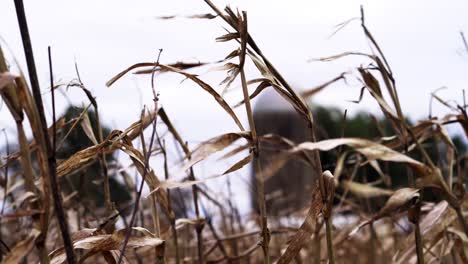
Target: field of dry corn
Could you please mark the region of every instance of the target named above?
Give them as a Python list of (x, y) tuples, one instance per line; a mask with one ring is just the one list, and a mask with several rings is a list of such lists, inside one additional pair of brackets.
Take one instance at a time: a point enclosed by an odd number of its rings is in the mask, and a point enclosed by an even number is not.
[[(467, 153), (459, 151), (445, 127), (450, 124), (462, 127), (464, 143), (468, 134), (467, 107), (464, 96), (457, 102), (447, 101), (433, 93), (434, 101), (447, 107), (452, 113), (442, 116), (432, 113), (431, 117), (414, 123), (408, 122), (405, 111), (400, 104), (394, 75), (382, 51), (367, 26), (361, 9), (361, 26), (373, 52), (348, 52), (319, 59), (325, 62), (352, 56), (364, 57), (369, 64), (356, 66), (350, 74), (362, 82), (361, 98), (365, 92), (376, 101), (391, 132), (372, 139), (347, 137), (343, 127), (342, 137), (319, 140), (309, 99), (335, 82), (345, 78), (345, 73), (308, 91), (296, 91), (269, 60), (249, 33), (247, 12), (217, 7), (209, 0), (204, 0), (213, 13), (192, 16), (191, 19), (223, 20), (227, 34), (215, 38), (222, 45), (228, 41), (237, 47), (219, 61), (211, 63), (227, 75), (221, 84), (209, 84), (191, 71), (208, 63), (161, 63), (159, 57), (151, 62), (137, 62), (118, 73), (105, 84), (110, 87), (126, 74), (150, 75), (153, 103), (141, 110), (141, 117), (129, 126), (110, 130), (102, 125), (99, 113), (99, 102), (81, 80), (77, 68), (77, 78), (66, 85), (54, 83), (52, 53), (49, 48), (50, 87), (39, 87), (23, 3), (14, 0), (27, 62), (27, 75), (9, 72), (11, 61), (7, 61), (0, 46), (0, 94), (15, 123), (16, 138), (3, 141), (0, 159), (1, 210), (0, 215), (0, 260), (5, 264), (23, 263), (305, 263), (468, 263), (468, 206), (466, 194)], [(195, 84), (219, 105), (211, 111), (223, 111), (237, 126), (238, 130), (209, 139), (196, 146), (190, 146), (171, 122), (175, 117), (169, 116), (158, 102), (158, 77), (162, 74), (175, 74)], [(291, 158), (307, 165), (313, 182), (306, 208), (272, 217), (265, 196), (265, 181), (274, 176)], [(307, 124), (309, 138), (304, 142), (295, 142), (275, 134), (258, 134), (253, 116), (252, 103), (266, 89), (273, 90), (285, 100)], [(255, 167), (254, 185), (258, 209), (241, 216), (229, 194), (212, 191), (205, 182), (224, 177), (247, 166)], [(81, 89), (88, 100), (86, 106), (64, 116), (55, 116), (55, 93), (70, 87)], [(236, 159), (228, 169), (210, 177), (197, 175), (191, 167), (221, 153), (220, 161)], [(183, 159), (177, 169), (169, 168), (167, 161), (173, 153), (165, 147), (173, 142), (182, 150)], [(244, 97), (236, 106), (226, 102), (222, 90), (237, 80), (241, 87), (230, 89)], [(47, 125), (42, 97), (52, 96), (53, 122)], [(336, 157), (330, 170), (322, 168), (321, 153), (333, 152)], [(234, 107), (244, 107), (249, 127), (244, 126), (234, 111)], [(379, 179), (371, 182), (364, 181), (361, 173), (368, 170), (375, 172)], [(124, 167), (115, 156), (116, 152), (127, 157), (133, 164)], [(190, 202), (189, 208), (180, 207), (176, 198), (181, 194)], [(150, 159), (161, 159), (161, 175), (152, 167)], [(265, 144), (277, 151), (275, 155), (263, 157)], [(259, 78), (247, 79), (246, 69), (253, 69)], [(393, 186), (391, 181), (398, 178), (405, 186)], [(389, 170), (389, 166), (398, 166), (398, 175)], [(433, 155), (434, 146), (442, 150)], [(28, 138), (25, 131), (32, 131), (32, 137)], [(341, 124), (346, 126), (346, 113)]]

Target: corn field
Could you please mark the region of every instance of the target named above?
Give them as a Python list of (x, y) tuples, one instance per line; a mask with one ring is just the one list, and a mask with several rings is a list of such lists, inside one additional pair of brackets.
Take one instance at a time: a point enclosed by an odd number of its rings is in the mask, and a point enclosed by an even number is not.
[[(365, 59), (368, 65), (349, 65), (354, 69), (312, 89), (301, 91), (295, 90), (275, 67), (249, 33), (247, 12), (228, 7), (221, 9), (209, 0), (203, 0), (213, 12), (193, 16), (189, 19), (202, 19), (208, 24), (214, 19), (223, 21), (227, 34), (215, 37), (219, 45), (234, 44), (236, 48), (215, 62), (187, 63), (183, 62), (165, 63), (159, 55), (154, 61), (136, 62), (114, 75), (106, 84), (111, 94), (113, 84), (129, 74), (149, 76), (153, 104), (141, 110), (140, 118), (130, 125), (107, 131), (99, 114), (99, 102), (79, 77), (66, 85), (53, 81), (53, 51), (49, 48), (50, 87), (39, 86), (23, 2), (14, 0), (27, 63), (27, 76), (9, 71), (10, 61), (6, 61), (4, 50), (0, 49), (0, 91), (3, 102), (14, 119), (17, 137), (6, 143), (16, 147), (0, 155), (1, 206), (0, 229), (0, 256), (3, 263), (279, 263), (468, 263), (468, 204), (465, 195), (468, 153), (459, 151), (446, 129), (447, 124), (462, 127), (465, 143), (468, 132), (467, 106), (464, 95), (458, 102), (444, 100), (434, 92), (433, 99), (449, 109), (451, 113), (440, 117), (435, 113), (429, 118), (411, 124), (400, 102), (394, 74), (380, 46), (366, 25), (363, 7), (360, 16), (361, 28), (372, 51), (347, 52), (317, 59), (324, 63), (355, 56)], [(376, 138), (347, 137), (345, 128), (347, 120), (343, 114), (341, 137), (318, 140), (316, 129), (320, 124), (314, 119), (310, 98), (350, 75), (362, 82), (361, 99), (364, 93), (375, 99), (391, 132)], [(237, 130), (210, 138), (195, 146), (189, 146), (185, 138), (171, 121), (178, 117), (168, 115), (159, 102), (158, 76), (171, 74), (193, 83), (218, 104), (213, 112), (224, 112), (226, 118), (237, 126)], [(312, 183), (303, 208), (274, 218), (266, 201), (265, 182), (276, 174), (291, 159), (305, 164)], [(306, 125), (307, 141), (297, 142), (273, 133), (257, 133), (252, 104), (267, 89), (272, 90), (291, 106)], [(249, 215), (241, 215), (229, 193), (217, 193), (206, 184), (212, 180), (226, 178), (248, 166), (254, 167), (255, 208)], [(66, 92), (69, 87), (80, 89), (87, 98), (86, 105), (70, 117), (55, 116), (55, 92)], [(218, 162), (232, 161), (230, 167), (212, 176), (198, 175), (193, 168), (216, 155), (220, 156)], [(215, 66), (227, 76), (221, 84), (208, 83), (192, 71), (207, 65)], [(77, 131), (82, 131), (90, 144), (71, 151), (66, 142)], [(103, 194), (102, 205), (83, 194), (77, 185), (95, 187)], [(182, 158), (177, 169), (167, 164), (173, 152), (166, 150), (173, 141), (182, 152)], [(47, 125), (42, 99), (45, 95), (52, 98), (53, 122)], [(129, 195), (130, 202), (120, 203), (115, 200), (117, 184)], [(242, 95), (241, 102), (226, 102), (223, 89)], [(334, 153), (333, 167), (324, 169), (323, 153)], [(177, 207), (177, 192), (188, 199), (191, 208)], [(249, 125), (242, 124), (234, 109), (244, 108)], [(367, 182), (364, 171), (374, 171), (378, 179)], [(118, 153), (132, 162), (129, 167), (113, 156)], [(392, 179), (405, 181), (405, 186), (393, 186)], [(162, 160), (160, 169), (152, 168), (154, 159)], [(429, 152), (436, 146), (442, 146), (436, 157)], [(246, 71), (259, 77), (248, 80)], [(397, 165), (398, 176), (389, 168)], [(28, 138), (25, 131), (32, 131), (32, 138)], [(229, 86), (236, 81), (240, 83), (239, 87)], [(93, 171), (98, 176), (86, 177)]]

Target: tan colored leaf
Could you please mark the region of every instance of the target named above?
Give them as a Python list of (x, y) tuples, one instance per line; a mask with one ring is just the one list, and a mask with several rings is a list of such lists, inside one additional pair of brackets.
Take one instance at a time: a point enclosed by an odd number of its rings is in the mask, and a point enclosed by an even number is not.
[(369, 220), (363, 222), (356, 227), (348, 236), (352, 236), (358, 232), (361, 228), (377, 220), (390, 215), (408, 210), (410, 207), (416, 203), (420, 196), (419, 189), (407, 188), (401, 188), (393, 193), (381, 210)]
[(246, 165), (252, 161), (252, 155), (250, 154), (248, 155), (239, 161), (237, 162), (222, 174), (225, 175), (233, 172), (238, 170), (242, 168)]
[(191, 155), (191, 159), (187, 163), (182, 166), (182, 169), (176, 174), (175, 178), (177, 178), (182, 174), (188, 169), (197, 163), (205, 159), (211, 155), (226, 148), (236, 141), (241, 138), (246, 138), (244, 139), (250, 140), (250, 132), (240, 132), (238, 133), (227, 133), (209, 140), (202, 143), (193, 150)]
[[(249, 97), (250, 100), (254, 99), (257, 96), (265, 89), (272, 86), (269, 80), (265, 79), (264, 80), (266, 81), (263, 81), (259, 84), (255, 90)], [(246, 102), (243, 100), (232, 107), (236, 108), (244, 104)]]
[(419, 189), (407, 188), (401, 188), (393, 193), (391, 197), (389, 198), (384, 206), (374, 218), (374, 220), (378, 219), (382, 217), (387, 216), (393, 213), (404, 211), (410, 206), (415, 203), (415, 199), (419, 199), (420, 194), (419, 193)]
[(306, 217), (304, 221), (299, 229), (292, 237), (284, 253), (280, 257), (276, 263), (277, 264), (286, 264), (291, 262), (299, 253), (302, 248), (310, 241), (315, 227), (316, 220), (316, 213), (314, 209), (310, 208)]
[(186, 156), (190, 154), (190, 151), (180, 135), (173, 125), (164, 109), (164, 108), (161, 107), (158, 112), (158, 114), (162, 120), (166, 125), (168, 129), (177, 141), (182, 148)]
[[(62, 177), (75, 171), (90, 163), (91, 162), (96, 160), (100, 152), (104, 150), (108, 142), (107, 138), (104, 142), (87, 148), (77, 152), (70, 157), (66, 160), (60, 163), (57, 167), (57, 177)], [(109, 151), (112, 149), (108, 149)]]
[[(125, 237), (126, 229), (116, 230), (113, 234), (90, 234), (88, 230), (78, 238), (73, 240), (73, 249), (84, 249), (89, 251), (86, 255), (87, 258), (97, 253), (105, 251), (120, 250), (122, 247)], [(136, 236), (134, 235), (130, 237), (127, 246), (128, 249), (144, 247), (152, 247), (163, 244), (165, 241), (161, 239), (150, 235), (152, 233), (145, 229), (140, 227), (141, 228), (132, 228), (144, 234), (143, 236)], [(62, 247), (55, 250), (49, 255), (51, 264), (60, 264), (65, 262), (66, 256), (63, 247)]]
[[(182, 70), (186, 70), (211, 64), (210, 62), (185, 62), (179, 61), (168, 65), (176, 68)], [(134, 73), (135, 74), (152, 74), (156, 71), (161, 72), (167, 72), (166, 70), (160, 69), (154, 69), (154, 67), (153, 67), (149, 69), (139, 70)], [(218, 62), (214, 62), (212, 63), (217, 63), (221, 61), (216, 61)]]
[(209, 14), (211, 13), (207, 13), (205, 14), (198, 14), (182, 16), (173, 15), (169, 16), (160, 16), (156, 17), (157, 19), (168, 20), (178, 18), (178, 17), (196, 19), (213, 19), (217, 17), (217, 15)]
[(238, 39), (240, 38), (240, 34), (237, 32), (233, 32), (235, 33), (228, 33), (219, 37), (216, 38), (216, 41), (219, 42), (226, 42), (234, 39)]
[(126, 69), (115, 76), (109, 80), (106, 84), (109, 87), (119, 79), (127, 73), (134, 69), (142, 67), (153, 67), (157, 66), (159, 69), (180, 74), (191, 80), (207, 92), (213, 96), (213, 97), (224, 110), (229, 114), (241, 131), (245, 130), (237, 117), (234, 112), (231, 108), (222, 97), (222, 96), (217, 93), (212, 87), (200, 79), (196, 76), (183, 71), (177, 68), (173, 67), (169, 65), (165, 65), (157, 63), (139, 63), (131, 66)]
[(327, 170), (322, 173), (322, 175), (324, 183), (324, 187), (326, 200), (326, 204), (324, 204), (323, 211), (324, 216), (325, 218), (329, 218), (330, 217), (333, 205), (334, 198), (335, 192), (335, 185), (336, 185), (334, 177), (330, 171), (328, 170)]
[(42, 210), (34, 209), (31, 209), (27, 210), (21, 210), (11, 213), (4, 214), (0, 214), (0, 218), (9, 220), (14, 219), (30, 216), (37, 215), (43, 213), (43, 211)]
[[(453, 222), (457, 219), (455, 211), (449, 207), (449, 205), (446, 201), (442, 201), (437, 204), (421, 219), (420, 224), (421, 235), (423, 239), (424, 243), (430, 244), (434, 244), (438, 242), (438, 240), (442, 239), (443, 235), (442, 235)], [(411, 257), (415, 255), (415, 245), (414, 236), (412, 235), (406, 238), (398, 247), (399, 249), (396, 253), (394, 257), (394, 263), (401, 263), (399, 264), (407, 263)]]
[(5, 73), (0, 73), (0, 90), (1, 90), (11, 84), (15, 84), (14, 83), (15, 78), (17, 77), (7, 72), (3, 72)]
[(146, 62), (142, 63), (138, 63), (131, 66), (119, 73), (113, 77), (107, 82), (106, 81), (106, 86), (109, 87), (111, 86), (118, 80), (126, 74), (131, 71), (138, 68), (147, 67), (154, 67), (156, 64), (152, 62)]
[(37, 229), (33, 229), (25, 240), (21, 241), (15, 245), (15, 247), (11, 249), (11, 251), (7, 254), (3, 260), (2, 264), (14, 264), (21, 263), (22, 259), (32, 251), (36, 238), (38, 237), (40, 233)]
[(158, 200), (164, 212), (167, 216), (171, 216), (171, 210), (169, 210), (168, 197), (166, 191), (162, 188), (160, 188), (161, 184), (154, 171), (149, 167), (145, 166), (145, 160), (144, 156), (141, 152), (134, 148), (130, 140), (126, 137), (123, 139), (124, 143), (115, 144), (130, 157), (138, 172), (144, 179), (146, 183), (151, 191), (156, 191), (157, 197), (158, 195)]
[(345, 180), (347, 181), (342, 181), (340, 184), (343, 189), (348, 190), (355, 195), (362, 198), (371, 198), (381, 196), (389, 196), (393, 194), (393, 191), (388, 190), (372, 186), (368, 184), (364, 184)]
[(351, 147), (365, 156), (370, 160), (381, 159), (379, 160), (398, 162), (408, 163), (422, 169), (427, 168), (424, 164), (407, 156), (382, 145), (365, 139), (355, 138), (341, 138), (337, 139), (333, 139), (325, 140), (313, 143), (311, 142), (306, 142), (299, 145), (290, 152), (295, 153), (304, 150), (313, 150), (318, 149), (323, 151), (327, 151), (341, 145), (347, 145)]
[(241, 131), (245, 130), (235, 114), (231, 108), (226, 102), (213, 88), (203, 81), (195, 76), (196, 75), (189, 74), (178, 69), (170, 66), (164, 65), (160, 65), (161, 68), (170, 71), (183, 75), (197, 84), (206, 91), (211, 94), (218, 103), (232, 118), (240, 129)]
[(346, 52), (342, 53), (330, 56), (319, 58), (307, 60), (310, 62), (315, 61), (322, 61), (327, 62), (339, 59), (344, 57), (351, 56), (357, 56), (372, 57), (372, 55), (367, 54), (359, 52)]
[(262, 173), (265, 179), (270, 177), (285, 164), (287, 160), (293, 156), (306, 151), (318, 150), (327, 151), (342, 145), (347, 145), (351, 147), (356, 151), (366, 156), (368, 160), (374, 160), (378, 159), (388, 161), (408, 163), (421, 172), (425, 172), (427, 176), (431, 176), (427, 173), (431, 171), (431, 169), (422, 163), (410, 157), (395, 151), (383, 145), (365, 139), (355, 138), (339, 138), (337, 139), (332, 139), (315, 142), (307, 142), (300, 144), (284, 153), (277, 156), (277, 157)]
[(251, 153), (249, 155), (242, 159), (237, 162), (224, 172), (225, 173), (210, 176), (197, 180), (189, 180), (181, 182), (173, 181), (175, 180), (170, 180), (162, 181), (159, 185), (158, 189), (153, 190), (149, 195), (150, 195), (161, 188), (165, 189), (182, 188), (188, 187), (191, 186), (211, 180), (228, 174), (238, 170), (245, 166), (246, 165), (251, 162), (252, 158), (252, 157)]
[[(156, 114), (154, 110), (153, 111), (149, 111), (144, 114), (142, 118), (136, 122), (132, 124), (125, 130), (123, 134), (125, 135), (126, 134), (129, 139), (132, 140), (140, 136), (141, 132), (142, 131), (146, 129), (153, 121), (156, 116)], [(160, 109), (158, 112), (159, 113)]]
[(87, 113), (85, 113), (81, 122), (81, 126), (86, 135), (93, 143), (93, 144), (97, 145), (98, 143), (94, 134), (94, 132), (91, 125), (89, 117)]
[(327, 87), (332, 84), (340, 80), (346, 78), (344, 77), (346, 73), (343, 73), (338, 76), (320, 85), (309, 90), (307, 90), (301, 93), (301, 96), (306, 99), (313, 96)]

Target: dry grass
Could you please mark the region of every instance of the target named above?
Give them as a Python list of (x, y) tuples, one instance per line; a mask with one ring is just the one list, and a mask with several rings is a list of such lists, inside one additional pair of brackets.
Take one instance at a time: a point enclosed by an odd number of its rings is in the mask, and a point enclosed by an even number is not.
[[(452, 114), (428, 119), (411, 126), (406, 120), (400, 104), (393, 74), (382, 51), (366, 26), (362, 10), (361, 27), (376, 53), (372, 54), (349, 52), (321, 59), (326, 62), (348, 56), (363, 56), (369, 60), (369, 66), (357, 68), (356, 74), (363, 84), (363, 92), (368, 92), (376, 101), (393, 131), (393, 135), (372, 140), (346, 137), (317, 141), (314, 129), (317, 125), (306, 99), (324, 89), (330, 84), (344, 78), (345, 74), (301, 94), (294, 90), (264, 55), (248, 32), (247, 12), (236, 12), (228, 7), (222, 11), (209, 1), (205, 0), (215, 13), (191, 16), (198, 19), (223, 19), (228, 29), (227, 34), (216, 39), (221, 42), (235, 42), (240, 46), (216, 64), (223, 64), (227, 76), (223, 84), (229, 84), (240, 77), (243, 100), (234, 107), (244, 106), (250, 130), (244, 128), (232, 107), (218, 91), (217, 85), (211, 85), (188, 71), (205, 64), (151, 62), (136, 63), (106, 82), (110, 86), (128, 73), (150, 74), (155, 105), (142, 111), (141, 118), (127, 128), (113, 131), (105, 138), (99, 117), (98, 103), (79, 78), (75, 84), (85, 92), (96, 114), (96, 123), (92, 124), (85, 110), (73, 120), (55, 119), (50, 128), (46, 124), (30, 44), (21, 1), (16, 1), (31, 81), (30, 90), (24, 77), (10, 74), (3, 54), (0, 49), (0, 93), (16, 123), (18, 151), (0, 159), (3, 200), (1, 219), (1, 245), (2, 263), (84, 263), (313, 263), (468, 263), (468, 229), (466, 215), (468, 211), (465, 194), (466, 154), (458, 153), (444, 126), (458, 122), (468, 136), (468, 120), (465, 102), (456, 105), (445, 101), (434, 94), (434, 98), (452, 110)], [(238, 131), (217, 136), (191, 148), (171, 123), (170, 118), (158, 103), (157, 74), (179, 74), (210, 94), (220, 107), (212, 111), (224, 111), (238, 127)], [(290, 159), (297, 159), (309, 165), (313, 182), (309, 208), (278, 218), (269, 217), (265, 196), (264, 183)], [(251, 101), (267, 87), (271, 87), (288, 102), (307, 123), (310, 136), (307, 142), (297, 144), (279, 136), (256, 134)], [(231, 196), (217, 196), (203, 183), (239, 170), (252, 162), (256, 169), (256, 186), (259, 211), (242, 220)], [(61, 189), (66, 181), (93, 165), (99, 164), (104, 195), (104, 209), (87, 215), (76, 193)], [(118, 166), (129, 190), (134, 191), (134, 202), (125, 208), (118, 208), (111, 199), (107, 158), (117, 151), (124, 153), (133, 162), (131, 167)], [(247, 153), (223, 173), (207, 178), (198, 178), (192, 167), (218, 152), (224, 152), (222, 159), (231, 159), (239, 154)], [(93, 145), (71, 154), (68, 159), (57, 162), (56, 153), (70, 132), (81, 127)], [(173, 193), (179, 188), (189, 188), (195, 214), (184, 218), (177, 215)], [(166, 140), (173, 140), (182, 148), (185, 162), (178, 171), (168, 171)], [(339, 149), (334, 171), (323, 171), (319, 153)], [(448, 165), (443, 165), (428, 154), (425, 143), (442, 144), (447, 148), (444, 158)], [(357, 182), (356, 172), (363, 167), (378, 171), (381, 178), (375, 183)], [(262, 146), (266, 142), (282, 151), (267, 164), (261, 164)], [(399, 162), (407, 175), (388, 175), (383, 165)], [(157, 175), (150, 165), (150, 159), (156, 156), (164, 160), (164, 175)], [(390, 177), (408, 177), (409, 186), (392, 189), (388, 182)], [(245, 62), (253, 63), (261, 78), (247, 81)], [(387, 201), (380, 210), (371, 210), (370, 201), (383, 198)], [(33, 132), (33, 140), (28, 140), (24, 134), (26, 123)], [(136, 186), (129, 174), (137, 171), (140, 184)], [(9, 175), (9, 167), (19, 163), (20, 167), (14, 175)], [(157, 133), (156, 126), (164, 126), (169, 133), (162, 135)], [(145, 184), (150, 190), (148, 197), (141, 193)], [(338, 223), (347, 216), (358, 220)], [(215, 209), (207, 211), (204, 203), (211, 203)], [(55, 87), (52, 77), (52, 60), (50, 60), (51, 87)], [(118, 220), (123, 220), (124, 226), (115, 225)], [(429, 199), (424, 195), (429, 192), (435, 195)], [(251, 85), (259, 86), (249, 94)], [(239, 147), (232, 147), (240, 141), (244, 142)], [(246, 225), (255, 221), (256, 226)]]

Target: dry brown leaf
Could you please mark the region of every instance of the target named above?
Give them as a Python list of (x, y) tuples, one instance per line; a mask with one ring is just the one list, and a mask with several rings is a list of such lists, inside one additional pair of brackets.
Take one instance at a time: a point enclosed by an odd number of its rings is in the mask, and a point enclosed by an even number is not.
[(14, 84), (14, 82), (15, 78), (17, 77), (8, 72), (3, 72), (5, 73), (0, 73), (0, 90), (1, 90), (9, 85)]
[(8, 220), (21, 218), (24, 217), (36, 215), (43, 213), (43, 210), (34, 209), (31, 209), (27, 210), (19, 210), (15, 212), (11, 213), (4, 214), (0, 214), (0, 218)]
[(20, 208), (25, 202), (29, 202), (34, 201), (38, 198), (36, 193), (27, 191), (23, 193), (20, 196), (14, 200), (14, 202), (11, 207), (13, 208), (17, 207)]
[(80, 123), (82, 128), (86, 135), (91, 141), (93, 144), (97, 145), (98, 143), (98, 142), (94, 134), (94, 133), (89, 117), (87, 113), (85, 113), (81, 122)]
[[(437, 243), (442, 238), (441, 234), (456, 220), (456, 213), (449, 205), (446, 201), (441, 201), (433, 207), (428, 214), (421, 219), (420, 224), (421, 235), (423, 239), (424, 243), (433, 244)], [(399, 249), (395, 254), (393, 258), (395, 263), (408, 263), (409, 259), (415, 254), (415, 247), (414, 236), (408, 236), (404, 242), (399, 244)]]
[(144, 156), (141, 152), (134, 148), (130, 140), (125, 137), (123, 143), (115, 144), (130, 157), (138, 172), (144, 179), (146, 183), (149, 187), (151, 191), (156, 190), (156, 194), (159, 202), (164, 212), (167, 216), (171, 216), (172, 212), (170, 209), (168, 201), (168, 196), (166, 192), (162, 187), (160, 189), (161, 183), (155, 174), (154, 170), (153, 170), (145, 165), (145, 160)]
[[(257, 87), (255, 91), (249, 96), (250, 100), (254, 99), (257, 96), (266, 88), (271, 87), (271, 84), (269, 80), (265, 79), (257, 86)], [(236, 108), (244, 104), (246, 102), (243, 100), (241, 101), (232, 107), (235, 108)]]
[(335, 187), (336, 183), (334, 177), (330, 171), (328, 170), (327, 170), (322, 173), (323, 180), (324, 182), (324, 186), (326, 201), (326, 205), (325, 203), (322, 210), (325, 218), (326, 219), (330, 218), (330, 217), (332, 210), (335, 192)]
[(386, 161), (399, 162), (407, 163), (415, 166), (423, 170), (427, 168), (424, 164), (410, 157), (400, 153), (380, 144), (365, 139), (357, 138), (341, 138), (337, 139), (333, 139), (325, 140), (313, 143), (311, 142), (306, 142), (299, 145), (295, 148), (289, 152), (294, 153), (305, 150), (313, 150), (318, 149), (324, 151), (330, 150), (337, 147), (341, 145), (347, 145), (351, 147), (365, 156), (370, 160), (374, 160), (378, 159)]
[[(142, 131), (146, 129), (149, 125), (153, 123), (154, 119), (156, 116), (156, 111), (152, 110), (154, 111), (151, 111), (145, 112), (144, 116), (139, 120), (130, 125), (124, 132), (123, 135), (125, 135), (126, 134), (129, 139), (132, 140), (140, 136), (141, 132)], [(160, 110), (158, 110), (158, 114)]]
[(228, 174), (238, 170), (242, 168), (246, 165), (252, 161), (252, 156), (250, 153), (249, 155), (240, 160), (233, 165), (223, 173), (206, 177), (202, 179), (196, 180), (189, 180), (181, 182), (173, 181), (175, 180), (170, 180), (162, 181), (159, 185), (158, 189), (153, 190), (149, 195), (158, 190), (161, 188), (164, 189), (183, 188), (191, 186), (211, 180)]
[(21, 263), (23, 258), (30, 253), (34, 245), (35, 240), (39, 236), (40, 232), (38, 230), (34, 229), (30, 232), (30, 233), (27, 238), (20, 242), (16, 244), (14, 248), (12, 248), (10, 252), (6, 255), (2, 262), (4, 264), (14, 264)]
[[(207, 65), (213, 63), (218, 63), (221, 61), (213, 62), (187, 62), (179, 61), (168, 65), (175, 68), (182, 70), (186, 70), (195, 68)], [(149, 69), (139, 70), (134, 73), (135, 74), (153, 74), (156, 70), (159, 72), (164, 73), (162, 72), (167, 72), (167, 70), (159, 69), (154, 69), (154, 67), (153, 67)]]
[(366, 70), (362, 68), (357, 69), (359, 70), (368, 89), (372, 96), (375, 98), (385, 115), (389, 117), (391, 121), (399, 120), (398, 116), (396, 115), (394, 111), (387, 103), (383, 97), (379, 82), (377, 80), (371, 73)]
[(265, 179), (270, 177), (285, 164), (287, 160), (293, 156), (306, 151), (318, 150), (327, 151), (342, 145), (347, 145), (351, 147), (356, 151), (366, 156), (368, 160), (374, 160), (378, 159), (386, 161), (399, 162), (408, 163), (419, 171), (421, 172), (425, 172), (428, 177), (430, 176), (428, 172), (431, 172), (431, 169), (422, 163), (410, 157), (393, 150), (383, 145), (365, 139), (355, 138), (339, 138), (337, 139), (332, 139), (315, 142), (305, 142), (300, 144), (286, 152), (277, 156), (271, 164), (270, 166), (266, 167), (263, 173), (262, 173)]
[[(116, 250), (121, 250), (125, 237), (126, 229), (116, 230), (113, 234), (95, 234), (89, 230), (78, 236), (74, 236), (77, 238), (73, 240), (73, 249), (79, 249), (90, 250), (86, 255), (86, 258), (100, 252)], [(134, 235), (129, 238), (127, 246), (128, 249), (144, 247), (152, 247), (163, 244), (164, 240), (151, 235), (151, 232), (141, 227), (137, 227), (132, 229), (144, 234), (143, 236), (136, 236)], [(51, 264), (60, 264), (65, 262), (66, 256), (63, 247), (62, 247), (55, 250), (49, 255)]]
[(404, 211), (416, 202), (415, 200), (419, 199), (420, 194), (419, 193), (420, 189), (408, 188), (401, 188), (394, 192), (390, 198), (389, 198), (384, 206), (374, 218), (374, 220), (379, 219), (385, 216), (387, 216), (393, 213)]
[(377, 220), (390, 215), (408, 210), (410, 207), (416, 203), (420, 196), (419, 189), (407, 188), (401, 188), (393, 193), (381, 210), (369, 220), (363, 222), (356, 227), (348, 236), (352, 236), (358, 232), (361, 228)]
[(238, 170), (242, 168), (246, 165), (250, 163), (252, 160), (252, 154), (250, 154), (248, 155), (239, 161), (237, 162), (233, 165), (227, 170), (222, 174), (225, 175), (233, 172)]
[(129, 67), (115, 76), (109, 80), (106, 84), (109, 87), (119, 79), (127, 73), (134, 69), (144, 67), (152, 67), (159, 68), (153, 70), (162, 70), (177, 73), (182, 75), (196, 83), (196, 84), (202, 88), (207, 92), (213, 96), (213, 97), (224, 110), (229, 114), (241, 131), (245, 130), (237, 117), (234, 112), (231, 108), (222, 97), (222, 96), (217, 93), (215, 89), (214, 89), (209, 85), (194, 75), (183, 71), (175, 67), (169, 65), (165, 65), (157, 63), (138, 63)]
[(197, 77), (195, 75), (184, 72), (176, 68), (172, 67), (168, 65), (159, 65), (161, 69), (163, 69), (183, 75), (197, 84), (206, 91), (211, 94), (218, 103), (231, 117), (235, 122), (242, 132), (244, 129), (241, 123), (231, 108), (221, 96), (209, 85)]
[(216, 41), (219, 42), (226, 42), (234, 39), (238, 39), (240, 38), (240, 34), (237, 32), (231, 33), (231, 32), (216, 38)]
[[(97, 159), (102, 151), (105, 149), (108, 144), (108, 138), (101, 143), (87, 148), (77, 152), (70, 157), (66, 160), (57, 165), (57, 177), (62, 177), (82, 168)], [(115, 146), (114, 148), (110, 148), (106, 149), (108, 153), (109, 152), (116, 150)]]
[(298, 255), (300, 251), (310, 240), (315, 228), (316, 218), (317, 213), (315, 208), (311, 207), (308, 212), (307, 216), (299, 229), (292, 237), (284, 253), (280, 257), (276, 263), (277, 264), (285, 264), (289, 263)]
[(190, 151), (187, 145), (182, 139), (182, 138), (178, 132), (173, 125), (165, 111), (164, 108), (160, 108), (160, 109), (158, 112), (158, 114), (163, 122), (165, 123), (168, 129), (177, 141), (182, 148), (186, 156), (190, 154)]
[(393, 194), (393, 191), (388, 190), (372, 186), (368, 184), (364, 184), (345, 180), (347, 181), (342, 181), (340, 184), (343, 189), (348, 190), (355, 195), (362, 198), (371, 198), (381, 196), (389, 196)]
[(197, 163), (205, 159), (211, 155), (226, 148), (232, 144), (236, 141), (241, 138), (246, 138), (244, 139), (250, 140), (250, 132), (240, 132), (238, 133), (227, 133), (204, 142), (197, 146), (192, 152), (190, 160), (185, 164), (182, 167), (176, 175), (175, 178), (177, 178), (181, 175), (185, 173), (185, 171)]
[(142, 63), (138, 63), (133, 65), (122, 71), (113, 77), (107, 82), (106, 81), (106, 86), (109, 87), (126, 74), (131, 71), (138, 68), (147, 67), (154, 67), (158, 64), (151, 62), (146, 62)]
[(306, 99), (307, 99), (310, 97), (311, 97), (324, 89), (330, 85), (342, 79), (345, 79), (345, 77), (344, 77), (346, 73), (343, 73), (338, 76), (318, 86), (308, 90), (301, 92), (301, 96)]
[(344, 52), (342, 53), (330, 56), (307, 60), (310, 62), (315, 61), (320, 61), (327, 62), (339, 59), (344, 57), (351, 56), (362, 56), (371, 58), (374, 55), (371, 55), (359, 52)]
[(241, 145), (228, 152), (218, 159), (218, 161), (227, 159), (234, 156), (239, 153), (247, 150), (251, 147), (249, 143), (246, 144), (242, 145)]
[(158, 19), (167, 20), (174, 19), (179, 17), (183, 18), (200, 19), (213, 19), (217, 17), (217, 15), (209, 14), (211, 13), (208, 13), (204, 14), (198, 14), (182, 16), (175, 15), (165, 16), (161, 16), (155, 17)]

